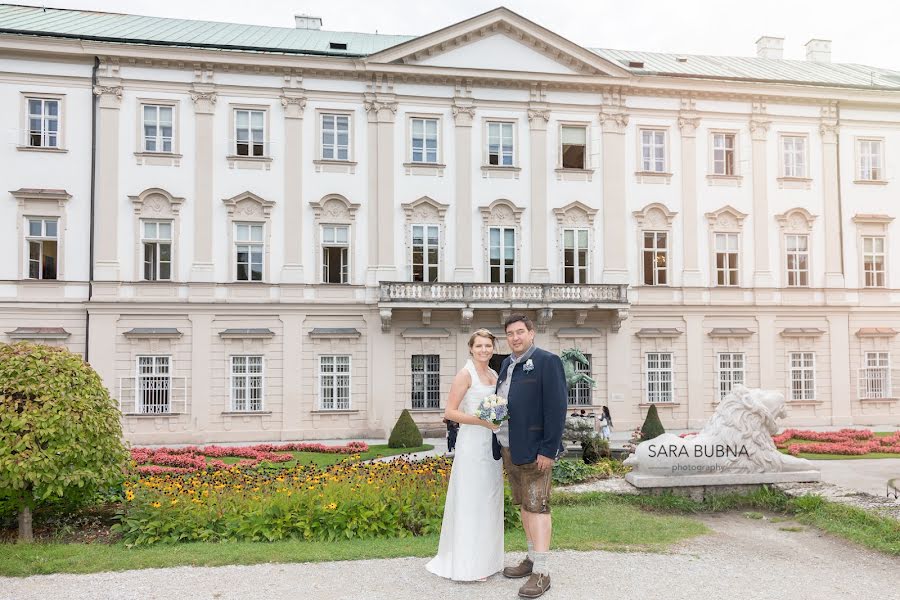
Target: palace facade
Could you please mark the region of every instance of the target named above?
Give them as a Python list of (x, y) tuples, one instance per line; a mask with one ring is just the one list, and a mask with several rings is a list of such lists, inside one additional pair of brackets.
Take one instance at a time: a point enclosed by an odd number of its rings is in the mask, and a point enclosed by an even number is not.
[(804, 60), (783, 60), (780, 38), (760, 37), (754, 57), (711, 57), (584, 48), (502, 7), (420, 37), (325, 31), (316, 17), (298, 16), (293, 29), (0, 5), (0, 167), (6, 200), (0, 204), (0, 342), (27, 340), (63, 345), (86, 356), (120, 404), (126, 437), (136, 443), (191, 443), (385, 436), (405, 407), (423, 428), (439, 427), (450, 383), (466, 359), (469, 332), (485, 326), (501, 334), (504, 317), (522, 310), (536, 321), (538, 345), (554, 352), (575, 346), (588, 356), (596, 388), (579, 386), (570, 393), (571, 406), (592, 411), (608, 404), (618, 430), (631, 429), (656, 404), (666, 428), (697, 428), (734, 383), (784, 391), (788, 426), (900, 424), (896, 362), (900, 357), (900, 260), (896, 251), (900, 157), (900, 72), (830, 62), (830, 41), (811, 40)]

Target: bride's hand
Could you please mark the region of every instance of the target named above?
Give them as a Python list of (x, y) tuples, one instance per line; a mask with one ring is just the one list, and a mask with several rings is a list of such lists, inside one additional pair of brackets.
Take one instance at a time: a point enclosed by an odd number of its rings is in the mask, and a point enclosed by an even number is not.
[(489, 429), (494, 433), (495, 433), (500, 430), (500, 425), (497, 425), (491, 421), (483, 420), (482, 421), (482, 426), (483, 426)]

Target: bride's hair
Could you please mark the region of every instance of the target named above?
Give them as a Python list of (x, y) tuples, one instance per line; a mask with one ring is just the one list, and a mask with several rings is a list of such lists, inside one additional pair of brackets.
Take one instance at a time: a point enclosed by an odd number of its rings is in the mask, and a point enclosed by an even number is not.
[(468, 341), (468, 346), (471, 350), (474, 345), (476, 337), (482, 337), (490, 339), (494, 348), (496, 349), (497, 343), (497, 339), (495, 335), (489, 330), (485, 328), (480, 328), (472, 333)]

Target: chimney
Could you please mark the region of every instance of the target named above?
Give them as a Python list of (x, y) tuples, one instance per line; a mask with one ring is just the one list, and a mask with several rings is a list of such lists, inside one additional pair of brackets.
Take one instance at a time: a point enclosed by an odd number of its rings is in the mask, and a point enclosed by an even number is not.
[(757, 55), (759, 58), (778, 59), (783, 59), (783, 52), (784, 38), (766, 36), (762, 36), (756, 41)]
[(805, 44), (806, 52), (806, 60), (812, 62), (827, 63), (831, 63), (831, 40), (812, 39)]
[(295, 29), (320, 30), (322, 26), (322, 18), (308, 15), (295, 15)]

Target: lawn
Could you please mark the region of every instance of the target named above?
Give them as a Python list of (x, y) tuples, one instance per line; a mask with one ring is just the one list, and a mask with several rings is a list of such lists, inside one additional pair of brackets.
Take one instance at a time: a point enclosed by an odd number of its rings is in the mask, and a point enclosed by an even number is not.
[[(345, 454), (331, 454), (311, 452), (298, 452), (290, 451), (295, 460), (282, 463), (262, 463), (269, 467), (291, 468), (299, 464), (309, 465), (313, 464), (320, 467), (326, 467), (340, 462), (349, 456)], [(361, 460), (369, 460), (381, 457), (395, 456), (432, 450), (435, 446), (427, 444), (412, 448), (390, 448), (387, 444), (369, 446), (369, 451), (357, 454)], [(235, 464), (242, 459), (238, 457), (222, 457), (222, 461), (227, 464)], [(215, 459), (207, 458), (208, 462)]]
[[(130, 548), (122, 544), (37, 543), (30, 545), (0, 543), (0, 576), (22, 576), (56, 573), (86, 573), (180, 566), (211, 566), (276, 562), (310, 562), (401, 557), (428, 557), (436, 554), (439, 536), (435, 534), (419, 537), (313, 542), (299, 541), (172, 544)], [(654, 513), (629, 505), (613, 496), (594, 496), (567, 499), (554, 510), (553, 549), (662, 552), (675, 542), (709, 532), (705, 525), (687, 515)], [(506, 532), (505, 546), (507, 551), (525, 551), (524, 534), (520, 528)]]

